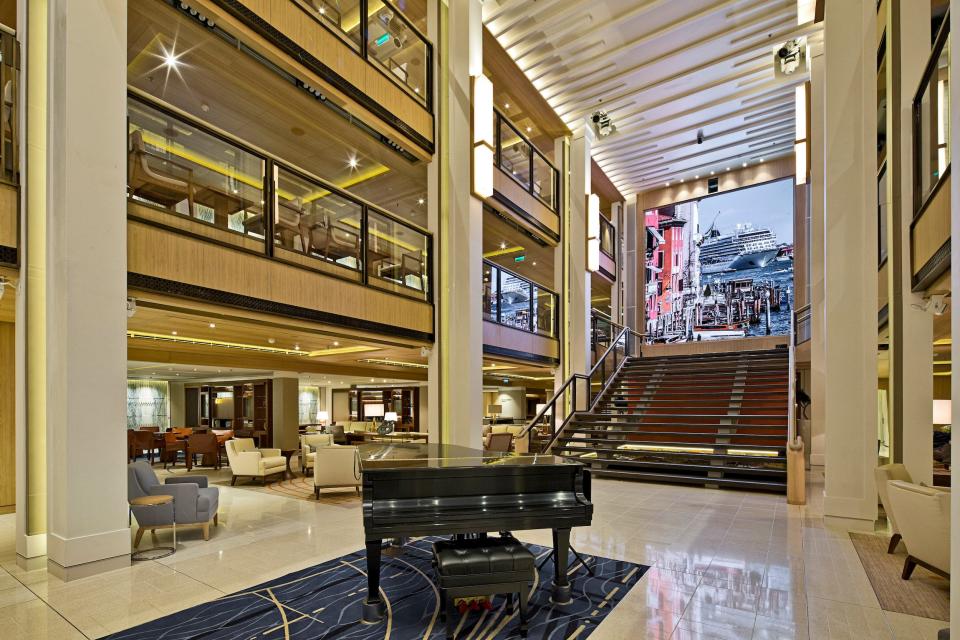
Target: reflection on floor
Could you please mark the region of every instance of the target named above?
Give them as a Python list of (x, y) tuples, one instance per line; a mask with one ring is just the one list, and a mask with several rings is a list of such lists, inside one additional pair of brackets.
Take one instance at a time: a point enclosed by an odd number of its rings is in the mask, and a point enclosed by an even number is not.
[[(788, 507), (783, 496), (597, 479), (593, 487), (596, 510), (593, 527), (574, 531), (573, 542), (581, 552), (653, 566), (598, 628), (590, 640), (727, 638), (934, 639), (943, 622), (882, 610), (848, 534), (825, 526), (822, 516), (822, 485), (812, 485), (808, 507)], [(308, 501), (226, 486), (221, 489), (220, 527), (211, 530), (211, 540), (203, 543), (197, 531), (183, 532), (178, 552), (171, 557), (65, 584), (42, 569), (27, 571), (17, 566), (14, 549), (14, 515), (0, 515), (0, 625), (5, 639), (76, 639), (100, 637), (355, 551), (363, 544), (359, 499)], [(518, 537), (533, 544), (550, 545), (550, 532), (518, 532)], [(167, 532), (158, 535), (161, 542), (170, 542)]]

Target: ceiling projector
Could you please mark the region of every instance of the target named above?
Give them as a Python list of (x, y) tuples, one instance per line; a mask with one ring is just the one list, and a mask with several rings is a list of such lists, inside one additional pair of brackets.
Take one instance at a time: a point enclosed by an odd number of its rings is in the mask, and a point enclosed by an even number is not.
[(780, 76), (786, 76), (791, 75), (799, 70), (805, 70), (807, 63), (807, 46), (806, 37), (789, 40), (774, 48), (773, 51), (775, 75)]
[(606, 137), (616, 132), (616, 127), (606, 112), (602, 110), (598, 110), (593, 113), (591, 119), (594, 125), (595, 130), (598, 137)]

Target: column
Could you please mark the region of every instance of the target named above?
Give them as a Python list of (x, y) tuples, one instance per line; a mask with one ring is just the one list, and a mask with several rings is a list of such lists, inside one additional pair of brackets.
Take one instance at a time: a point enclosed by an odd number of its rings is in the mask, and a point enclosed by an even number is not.
[(183, 382), (169, 382), (168, 385), (170, 417), (170, 426), (186, 426), (186, 409), (185, 386)]
[(563, 347), (562, 359), (566, 378), (575, 373), (586, 374), (590, 368), (590, 321), (591, 275), (587, 268), (587, 198), (591, 192), (591, 149), (594, 137), (591, 124), (585, 119), (575, 134), (570, 144), (568, 212), (562, 234), (562, 244), (564, 252), (565, 285), (563, 289), (563, 305), (564, 310), (562, 335)]
[(877, 461), (877, 404), (876, 400), (877, 304), (876, 275), (877, 262), (876, 169), (876, 106), (875, 3), (865, 0), (827, 4), (825, 19), (825, 126), (822, 131), (825, 154), (824, 332), (826, 351), (822, 366), (827, 382), (824, 396), (825, 456), (824, 516), (850, 519), (871, 527), (877, 513), (877, 497), (872, 473)]
[(129, 563), (130, 535), (127, 518), (126, 421), (126, 234), (125, 171), (126, 62), (126, 2), (122, 0), (49, 0), (48, 204), (46, 237), (48, 245), (46, 283), (47, 446), (48, 558), (51, 569), (67, 576)]
[(614, 247), (614, 254), (616, 258), (616, 269), (615, 274), (616, 278), (611, 288), (611, 317), (616, 323), (624, 324), (623, 293), (624, 274), (623, 227), (623, 202), (616, 202), (611, 205), (611, 216), (616, 235), (616, 241)]
[(887, 3), (887, 63), (888, 103), (897, 107), (888, 110), (887, 135), (887, 187), (885, 195), (888, 200), (888, 270), (890, 282), (889, 328), (890, 332), (890, 390), (892, 402), (891, 422), (894, 441), (894, 459), (905, 464), (914, 481), (932, 484), (931, 426), (932, 422), (933, 368), (931, 354), (933, 338), (932, 315), (922, 309), (922, 296), (912, 293), (910, 227), (913, 217), (913, 187), (912, 102), (930, 53), (930, 4), (896, 1)]
[(638, 226), (642, 227), (637, 209), (636, 198), (632, 198), (625, 203), (622, 230), (624, 239), (623, 264), (622, 272), (624, 285), (624, 324), (637, 332), (643, 332), (643, 298), (638, 295), (642, 290), (644, 274), (643, 256), (638, 247)]
[(825, 409), (826, 375), (825, 369), (826, 349), (824, 290), (825, 281), (824, 258), (826, 237), (825, 232), (825, 142), (824, 138), (825, 98), (825, 60), (823, 42), (816, 42), (811, 45), (811, 103), (810, 124), (811, 130), (809, 152), (811, 156), (810, 181), (810, 253), (809, 285), (811, 310), (810, 373), (810, 389), (811, 405), (809, 411), (811, 432), (809, 445), (811, 465), (821, 466), (825, 465)]
[[(299, 379), (293, 374), (275, 375), (272, 384), (272, 403), (273, 435), (272, 444), (273, 448), (290, 449), (297, 448), (299, 444)], [(309, 421), (315, 423), (315, 416)]]
[[(951, 573), (956, 576), (960, 570), (960, 491), (951, 493)], [(950, 615), (950, 629), (952, 637), (960, 637), (960, 581), (951, 581)], [(960, 238), (960, 180), (951, 180), (951, 238)], [(951, 361), (960, 364), (960, 316), (956, 304), (952, 304), (951, 323), (951, 335), (953, 339), (951, 349)], [(960, 416), (960, 376), (955, 372), (951, 377), (952, 416)], [(950, 0), (951, 35), (960, 31), (960, 0)], [(950, 132), (960, 131), (960, 109), (952, 108), (950, 112)], [(951, 158), (955, 157), (960, 158), (960, 135), (951, 135), (949, 143)], [(960, 241), (951, 241), (951, 265), (960, 265)], [(951, 291), (956, 292), (960, 291), (960, 269), (955, 266), (951, 270)], [(960, 104), (960, 87), (952, 81), (949, 88), (950, 94), (950, 104)]]
[(482, 33), (481, 2), (477, 0), (438, 3), (438, 62), (438, 150), (428, 182), (431, 211), (431, 230), (435, 233), (436, 273), (439, 277), (434, 290), (437, 319), (436, 343), (429, 360), (428, 416), (431, 440), (479, 449), (482, 445), (482, 299), (479, 293), (482, 280), (482, 202), (471, 193), (471, 75), (482, 73)]

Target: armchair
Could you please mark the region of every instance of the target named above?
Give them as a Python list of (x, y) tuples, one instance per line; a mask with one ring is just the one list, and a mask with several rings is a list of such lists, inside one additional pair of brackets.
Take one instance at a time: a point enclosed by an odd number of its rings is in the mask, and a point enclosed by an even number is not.
[(905, 580), (909, 580), (915, 567), (919, 565), (941, 576), (949, 578), (950, 562), (950, 492), (897, 480), (888, 481), (888, 496), (893, 510), (897, 515), (897, 520), (903, 540), (908, 552), (901, 577)]
[(138, 129), (130, 134), (130, 150), (128, 160), (128, 189), (131, 195), (140, 196), (169, 208), (185, 200), (188, 204), (189, 216), (195, 216), (194, 203), (196, 188), (193, 182), (192, 168), (157, 155), (147, 150), (143, 137), (143, 132)]
[(151, 466), (146, 461), (138, 461), (128, 465), (128, 499), (154, 495), (173, 495), (174, 501), (165, 505), (142, 507), (132, 506), (131, 511), (139, 524), (134, 543), (135, 549), (139, 544), (143, 534), (148, 529), (152, 532), (161, 528), (196, 526), (201, 528), (204, 540), (209, 540), (209, 523), (218, 524), (218, 487), (208, 487), (207, 476), (183, 476), (167, 478), (164, 484), (160, 484)]
[(912, 478), (905, 465), (901, 464), (887, 464), (876, 467), (874, 472), (876, 487), (888, 521), (890, 525), (892, 536), (888, 548), (888, 554), (892, 554), (902, 538), (889, 497), (888, 481), (903, 481), (912, 484)]
[(361, 474), (359, 469), (358, 448), (353, 446), (330, 445), (318, 448), (315, 453), (314, 466), (314, 488), (315, 498), (319, 500), (321, 488), (347, 487), (354, 487), (358, 493), (361, 480)]
[(333, 435), (329, 434), (311, 433), (300, 437), (301, 450), (300, 461), (301, 469), (305, 475), (308, 470), (313, 468), (316, 455), (316, 450), (321, 447), (327, 447), (333, 445)]
[(264, 486), (268, 476), (285, 474), (286, 468), (286, 460), (282, 455), (280, 449), (270, 448), (256, 449), (253, 438), (234, 438), (225, 442), (229, 465), (232, 473), (231, 486), (235, 485), (237, 478), (242, 477), (259, 478)]

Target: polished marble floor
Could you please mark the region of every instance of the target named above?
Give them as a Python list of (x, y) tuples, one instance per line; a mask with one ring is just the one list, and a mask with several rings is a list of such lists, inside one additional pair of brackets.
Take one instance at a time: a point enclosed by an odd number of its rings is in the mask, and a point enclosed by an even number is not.
[[(653, 567), (590, 637), (594, 640), (637, 638), (690, 640), (698, 638), (738, 639), (934, 639), (943, 622), (882, 611), (846, 532), (825, 526), (818, 494), (822, 493), (814, 476), (807, 507), (788, 507), (783, 496), (608, 480), (594, 480), (595, 521), (591, 528), (574, 531), (573, 543), (580, 551), (647, 564)], [(65, 583), (41, 568), (29, 570), (18, 565), (14, 551), (14, 515), (0, 516), (0, 636), (6, 640), (64, 640), (96, 638), (362, 548), (359, 500), (346, 494), (317, 503), (221, 484), (220, 524), (205, 543), (196, 529), (180, 534), (178, 553), (162, 560), (137, 563), (131, 567)], [(517, 532), (521, 538), (549, 546), (550, 532)], [(169, 544), (168, 531), (158, 537)]]

